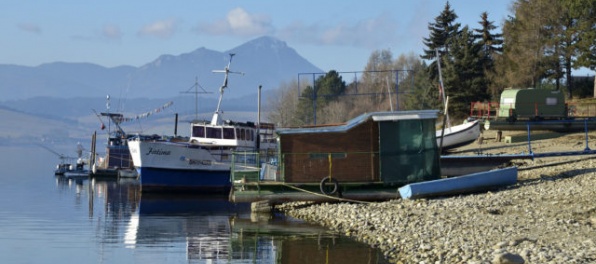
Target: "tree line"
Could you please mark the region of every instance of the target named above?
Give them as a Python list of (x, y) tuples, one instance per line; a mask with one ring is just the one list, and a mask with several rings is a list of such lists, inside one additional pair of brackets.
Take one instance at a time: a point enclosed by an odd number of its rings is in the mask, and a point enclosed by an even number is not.
[[(395, 58), (389, 49), (373, 51), (361, 75), (347, 83), (342, 74), (334, 70), (318, 75), (313, 81), (297, 80), (282, 84), (270, 102), (269, 120), (282, 127), (300, 126), (344, 122), (365, 112), (399, 110), (442, 109), (442, 91), (449, 96), (449, 113), (457, 119), (464, 119), (469, 112), (471, 102), (498, 101), (501, 93), (506, 87), (552, 89), (562, 91), (571, 99), (575, 92), (571, 70), (585, 67), (594, 70), (596, 66), (596, 0), (515, 0), (511, 7), (511, 15), (504, 21), (501, 32), (496, 32), (498, 27), (490, 20), (487, 11), (480, 14), (478, 24), (474, 27), (458, 23), (456, 13), (447, 2), (441, 13), (428, 23), (429, 36), (421, 39), (425, 47), (422, 54), (402, 54)], [(443, 82), (440, 88), (440, 76)]]

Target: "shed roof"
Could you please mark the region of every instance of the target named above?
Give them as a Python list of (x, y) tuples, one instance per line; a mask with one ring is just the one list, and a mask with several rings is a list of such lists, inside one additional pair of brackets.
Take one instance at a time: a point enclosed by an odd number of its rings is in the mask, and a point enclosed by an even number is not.
[(371, 119), (376, 122), (387, 121), (409, 120), (422, 119), (436, 119), (438, 115), (438, 110), (416, 110), (414, 111), (381, 112), (366, 113), (352, 119), (341, 125), (325, 126), (321, 126), (305, 128), (277, 128), (276, 133), (280, 135), (290, 134), (313, 133), (330, 133), (345, 132)]

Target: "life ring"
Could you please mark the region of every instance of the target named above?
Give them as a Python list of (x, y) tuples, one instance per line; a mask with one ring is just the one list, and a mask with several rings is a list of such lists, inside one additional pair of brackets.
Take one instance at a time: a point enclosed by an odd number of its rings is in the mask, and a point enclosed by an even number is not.
[[(322, 179), (320, 183), (320, 190), (323, 194), (327, 195), (331, 195), (335, 194), (338, 190), (339, 189), (339, 185), (337, 179), (329, 177), (326, 177)], [(328, 184), (333, 184), (333, 187), (330, 189), (328, 186)]]

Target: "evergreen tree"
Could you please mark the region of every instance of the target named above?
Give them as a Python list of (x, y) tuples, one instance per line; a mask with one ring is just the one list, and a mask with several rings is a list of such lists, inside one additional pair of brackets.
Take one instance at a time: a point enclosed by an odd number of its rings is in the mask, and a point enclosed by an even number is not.
[(337, 71), (331, 70), (325, 75), (320, 77), (315, 81), (315, 85), (318, 96), (322, 96), (325, 104), (329, 103), (330, 101), (337, 100), (337, 98), (345, 93), (346, 88), (346, 84), (341, 77)]
[(450, 97), (449, 110), (451, 115), (457, 118), (464, 118), (469, 113), (470, 103), (477, 101), (483, 101), (489, 98), (486, 89), (486, 83), (483, 66), (484, 60), (482, 49), (485, 47), (476, 41), (473, 32), (466, 26), (457, 37), (453, 39), (453, 44), (451, 52), (451, 58), (446, 59), (443, 70), (444, 90), (446, 94)]
[[(456, 14), (451, 8), (449, 2), (447, 2), (444, 9), (439, 16), (436, 17), (434, 23), (429, 23), (428, 28), (430, 32), (430, 36), (427, 38), (423, 38), (423, 44), (427, 47), (424, 51), (424, 54), (420, 58), (427, 60), (432, 60), (436, 58), (436, 50), (439, 50), (441, 58), (445, 58), (450, 56), (450, 51), (452, 44), (451, 39), (459, 33), (460, 23), (454, 23), (458, 16)], [(428, 68), (429, 74), (432, 80), (437, 80), (438, 72), (436, 61), (433, 61)]]
[(477, 22), (482, 26), (478, 29), (474, 29), (474, 38), (478, 40), (480, 45), (483, 47), (482, 52), (487, 58), (491, 58), (495, 53), (500, 53), (504, 50), (502, 49), (503, 39), (503, 34), (496, 34), (492, 33), (497, 27), (495, 26), (493, 21), (488, 21), (488, 12), (483, 12), (480, 17), (481, 17), (481, 21)]
[(406, 100), (400, 101), (400, 105), (406, 110), (442, 109), (440, 96), (436, 85), (433, 85), (431, 81), (427, 69), (428, 67), (423, 60), (418, 60), (407, 69), (411, 70), (406, 78), (401, 79), (399, 86), (400, 90), (404, 92), (403, 97), (400, 93), (400, 98), (404, 98)]
[(319, 77), (315, 80), (314, 86), (307, 86), (301, 93), (298, 104), (297, 115), (297, 119), (300, 120), (299, 125), (315, 124), (319, 123), (316, 115), (320, 113), (331, 101), (336, 101), (338, 97), (344, 94), (346, 89), (346, 85), (337, 71), (331, 70), (326, 74)]
[(484, 71), (485, 81), (487, 85), (487, 89), (486, 93), (490, 95), (494, 98), (498, 98), (503, 88), (494, 85), (492, 79), (496, 78), (495, 69), (495, 57), (500, 56), (503, 50), (502, 46), (503, 44), (503, 34), (497, 33), (491, 33), (497, 28), (492, 21), (488, 21), (488, 12), (483, 12), (481, 15), (481, 21), (477, 22), (482, 26), (478, 29), (474, 29), (474, 37), (478, 43), (478, 44), (482, 46), (481, 55), (483, 60), (482, 65)]

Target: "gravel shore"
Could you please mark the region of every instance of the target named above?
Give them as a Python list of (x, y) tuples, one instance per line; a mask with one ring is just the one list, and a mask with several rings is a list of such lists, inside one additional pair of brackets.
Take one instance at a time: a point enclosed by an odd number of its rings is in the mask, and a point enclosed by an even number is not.
[[(518, 183), (495, 191), (431, 199), (405, 200), (395, 200), (373, 203), (350, 203), (318, 204), (306, 206), (302, 203), (287, 204), (277, 207), (288, 215), (327, 227), (332, 230), (379, 248), (391, 262), (398, 263), (596, 263), (596, 154), (514, 161), (518, 168)], [(552, 138), (545, 135), (543, 139), (532, 141), (532, 150), (536, 153), (556, 151), (580, 151), (585, 149), (585, 137), (584, 133), (564, 134), (550, 133)], [(475, 143), (459, 150), (462, 155), (468, 155), (472, 152), (490, 154), (506, 153), (517, 154), (528, 150), (527, 142), (513, 143), (495, 142), (495, 138), (488, 138), (489, 132), (485, 130), (483, 144)], [(596, 149), (596, 134), (589, 134), (591, 149)], [(522, 134), (508, 133), (514, 136)]]

